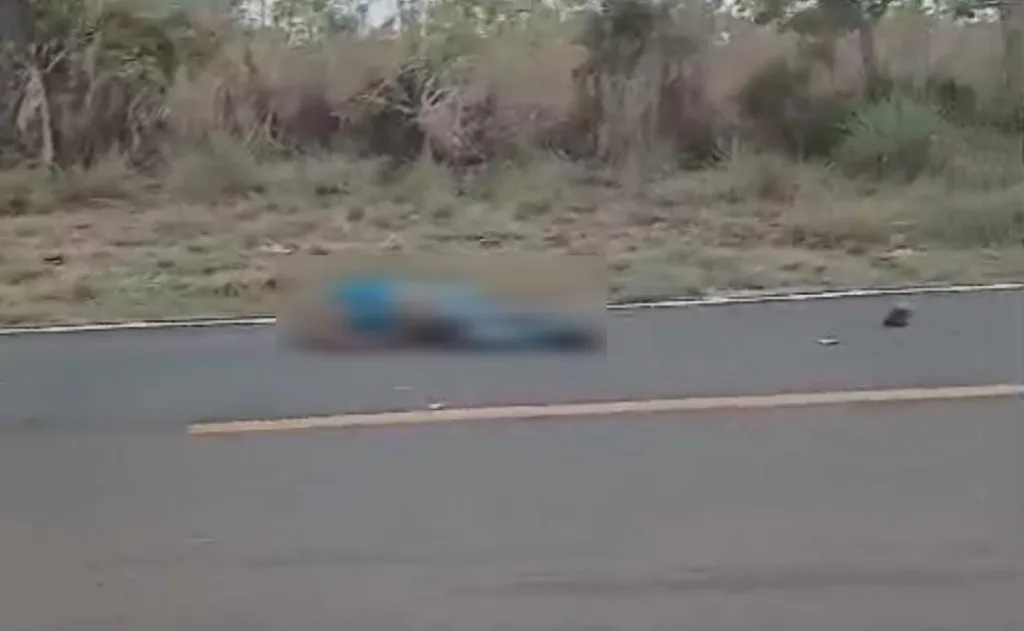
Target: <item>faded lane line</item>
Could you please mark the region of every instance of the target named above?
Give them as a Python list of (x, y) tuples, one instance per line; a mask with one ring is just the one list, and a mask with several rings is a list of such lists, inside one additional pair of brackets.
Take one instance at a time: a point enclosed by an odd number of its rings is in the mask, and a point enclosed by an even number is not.
[(1024, 385), (1003, 384), (982, 386), (839, 391), (828, 392), (718, 397), (699, 397), (680, 399), (493, 407), (352, 414), (292, 419), (198, 423), (189, 426), (188, 430), (191, 435), (216, 435), (265, 432), (282, 432), (321, 429), (475, 421), (538, 419), (716, 411), (769, 409), (775, 408), (876, 403), (916, 402), (1024, 396)]

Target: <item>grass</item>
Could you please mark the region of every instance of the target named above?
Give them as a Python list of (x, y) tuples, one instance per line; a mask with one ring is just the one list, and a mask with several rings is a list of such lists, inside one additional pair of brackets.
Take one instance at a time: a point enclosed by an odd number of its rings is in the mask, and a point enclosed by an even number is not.
[[(168, 159), (157, 172), (134, 169), (115, 153), (86, 169), (51, 170), (15, 167), (0, 171), (0, 321), (6, 324), (203, 315), (239, 315), (275, 311), (281, 291), (281, 264), (302, 256), (316, 257), (360, 245), (434, 252), (573, 252), (602, 254), (607, 260), (612, 298), (648, 298), (744, 289), (871, 286), (910, 283), (1006, 281), (1024, 279), (1024, 170), (1016, 137), (952, 127), (931, 109), (877, 106), (860, 111), (850, 137), (830, 161), (806, 161), (742, 147), (717, 166), (684, 171), (644, 157), (642, 169), (617, 170), (572, 161), (536, 147), (461, 180), (426, 157), (394, 176), (384, 177), (380, 163), (335, 151), (285, 157), (266, 149), (257, 117), (237, 106), (226, 123), (225, 93), (246, 104), (255, 97), (238, 70), (239, 50), (229, 49), (201, 72), (178, 76), (166, 99), (168, 121), (175, 133)], [(261, 90), (272, 93), (277, 113), (292, 112), (291, 122), (311, 124), (298, 98), (312, 90), (333, 104), (341, 117), (352, 116), (351, 98), (367, 80), (400, 61), (393, 47), (379, 42), (337, 42), (306, 50), (285, 49), (270, 39), (251, 45), (251, 63), (260, 69)], [(584, 56), (568, 39), (548, 31), (543, 38), (507, 37), (476, 50), (469, 75), (510, 107), (565, 113), (575, 103), (568, 74)], [(882, 34), (882, 55), (894, 72), (910, 76), (939, 70), (983, 85), (1000, 53), (988, 32), (902, 17), (889, 22)], [(706, 49), (705, 104), (726, 129), (735, 121), (735, 94), (757, 68), (753, 62), (785, 54), (788, 44), (777, 34), (737, 21), (728, 44)], [(856, 51), (845, 45), (825, 83), (836, 92), (856, 80), (850, 67)]]
[[(157, 184), (104, 167), (45, 188), (25, 185), (31, 174), (7, 173), (0, 186), (9, 213), (0, 223), (0, 318), (6, 323), (207, 315), (241, 315), (275, 310), (280, 266), (294, 257), (326, 255), (360, 244), (429, 252), (568, 252), (605, 254), (609, 263), (610, 292), (615, 298), (695, 295), (714, 290), (823, 286), (839, 287), (903, 283), (1000, 281), (1024, 277), (1023, 185), (1000, 192), (946, 193), (936, 181), (867, 191), (821, 168), (790, 164), (772, 157), (751, 156), (710, 171), (669, 175), (653, 180), (638, 194), (602, 182), (576, 165), (556, 161), (500, 172), (471, 197), (459, 195), (428, 163), (391, 185), (373, 185), (366, 165), (333, 158), (275, 165), (221, 165), (232, 173), (230, 186), (223, 187), (221, 171), (194, 172), (192, 177), (214, 179), (191, 188), (218, 195), (217, 200), (183, 197), (175, 182)], [(12, 190), (28, 193), (11, 213)]]

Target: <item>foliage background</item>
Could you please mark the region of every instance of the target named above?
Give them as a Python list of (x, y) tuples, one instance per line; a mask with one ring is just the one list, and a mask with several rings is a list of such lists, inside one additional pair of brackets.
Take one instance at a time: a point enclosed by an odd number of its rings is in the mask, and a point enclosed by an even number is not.
[(62, 311), (73, 315), (251, 311), (266, 308), (276, 291), (275, 257), (365, 243), (390, 248), (597, 252), (608, 258), (613, 294), (679, 293), (712, 289), (1017, 278), (1024, 269), (1024, 185), (1021, 137), (1022, 5), (904, 0), (660, 0), (571, 1), (465, 0), (401, 1), (389, 12), (356, 0), (278, 0), (263, 7), (224, 2), (136, 0), (0, 0), (0, 81), (0, 277), (0, 315), (17, 320)]

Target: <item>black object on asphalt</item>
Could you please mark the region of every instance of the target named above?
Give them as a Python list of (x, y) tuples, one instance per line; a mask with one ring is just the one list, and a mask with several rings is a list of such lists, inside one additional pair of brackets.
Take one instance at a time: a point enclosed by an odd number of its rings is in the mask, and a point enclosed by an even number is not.
[(912, 313), (912, 309), (910, 305), (906, 303), (899, 303), (890, 310), (883, 321), (884, 326), (890, 328), (902, 328), (908, 326)]

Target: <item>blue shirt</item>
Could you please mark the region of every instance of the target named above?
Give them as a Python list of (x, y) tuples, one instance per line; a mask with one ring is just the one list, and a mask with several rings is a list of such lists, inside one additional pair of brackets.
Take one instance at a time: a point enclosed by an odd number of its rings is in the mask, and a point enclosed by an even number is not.
[(337, 306), (342, 308), (350, 327), (357, 333), (373, 335), (392, 334), (400, 328), (401, 321), (398, 306), (398, 298), (403, 287), (401, 282), (381, 277), (366, 277), (353, 280), (344, 281), (332, 288), (330, 298)]
[[(460, 326), (462, 341), (471, 346), (487, 348), (513, 348), (529, 345), (535, 332), (508, 318), (505, 312), (472, 288), (461, 284), (428, 284), (419, 285), (419, 289), (429, 290), (431, 298), (431, 309), (435, 318)], [(352, 331), (358, 334), (374, 336), (393, 334), (401, 330), (402, 322), (399, 304), (400, 293), (411, 288), (409, 283), (384, 277), (363, 277), (344, 281), (332, 287), (331, 300), (342, 309)]]

